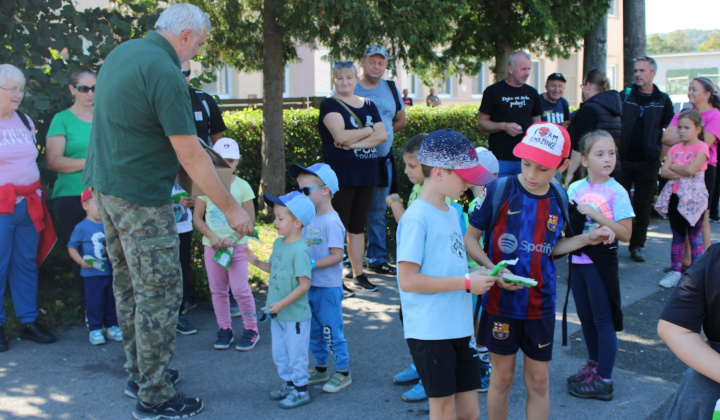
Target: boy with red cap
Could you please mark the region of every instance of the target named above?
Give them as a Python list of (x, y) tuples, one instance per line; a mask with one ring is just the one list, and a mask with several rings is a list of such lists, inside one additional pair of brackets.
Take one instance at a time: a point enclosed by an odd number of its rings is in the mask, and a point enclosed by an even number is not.
[[(482, 300), (483, 311), (477, 333), (477, 341), (489, 349), (493, 367), (487, 401), (489, 418), (494, 420), (507, 418), (509, 393), (514, 375), (516, 352), (521, 349), (524, 354), (524, 375), (527, 392), (527, 412), (539, 419), (547, 419), (549, 412), (549, 384), (548, 369), (552, 354), (555, 320), (556, 281), (554, 256), (563, 255), (585, 246), (602, 242), (611, 243), (614, 239), (614, 233), (605, 226), (585, 234), (567, 238), (562, 238), (567, 210), (561, 208), (567, 200), (565, 190), (550, 185), (556, 173), (564, 171), (569, 164), (570, 136), (563, 127), (554, 123), (540, 122), (529, 127), (524, 138), (513, 150), (514, 155), (521, 159), (521, 173), (506, 180), (506, 188), (498, 188), (499, 181), (488, 185), (486, 198), (481, 207), (471, 214), (465, 240), (468, 254), (478, 263), (490, 269), (503, 260), (519, 259), (512, 269), (515, 275), (534, 279), (538, 284), (532, 288), (498, 279)], [(479, 242), (484, 231), (489, 235), (488, 246), (485, 252)], [(504, 194), (497, 209), (493, 209), (493, 194)], [(498, 212), (498, 216), (493, 219), (493, 212)]]
[[(82, 193), (80, 198), (87, 217), (77, 224), (71, 235), (67, 246), (70, 257), (81, 267), (81, 274), (85, 282), (85, 296), (87, 324), (90, 330), (89, 339), (90, 343), (94, 345), (106, 344), (105, 338), (116, 341), (122, 341), (122, 334), (118, 324), (115, 301), (112, 285), (112, 271), (108, 258), (104, 228), (100, 218), (95, 200), (89, 186)], [(107, 328), (104, 336), (103, 327)]]

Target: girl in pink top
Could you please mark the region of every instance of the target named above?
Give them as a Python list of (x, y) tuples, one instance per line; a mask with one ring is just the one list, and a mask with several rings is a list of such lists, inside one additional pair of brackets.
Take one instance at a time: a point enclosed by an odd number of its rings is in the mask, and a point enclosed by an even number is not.
[(669, 180), (661, 192), (655, 205), (657, 212), (668, 218), (672, 230), (671, 261), (671, 271), (658, 283), (665, 288), (674, 287), (680, 278), (686, 236), (690, 240), (692, 263), (696, 262), (702, 254), (704, 250), (701, 238), (701, 231), (703, 216), (707, 208), (708, 198), (708, 191), (705, 185), (704, 174), (708, 167), (709, 149), (708, 145), (702, 141), (703, 135), (702, 117), (696, 110), (689, 110), (681, 113), (678, 119), (678, 133), (682, 142), (673, 146), (669, 151), (662, 168), (661, 176)]

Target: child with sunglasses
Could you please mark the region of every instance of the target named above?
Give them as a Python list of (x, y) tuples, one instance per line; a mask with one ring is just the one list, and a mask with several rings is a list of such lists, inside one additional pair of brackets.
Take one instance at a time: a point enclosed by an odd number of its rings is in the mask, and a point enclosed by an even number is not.
[[(338, 214), (332, 206), (332, 197), (339, 189), (337, 176), (328, 164), (318, 163), (306, 168), (294, 163), (289, 168), (290, 175), (297, 179), (301, 192), (310, 198), (316, 210), (316, 218), (303, 229), (303, 235), (307, 242), (311, 259), (312, 271), (311, 287), (307, 292), (311, 311), (310, 348), (313, 355), (315, 367), (310, 371), (309, 385), (324, 383), (322, 390), (329, 393), (333, 393), (343, 390), (352, 384), (352, 379), (348, 371), (349, 359), (347, 345), (343, 330), (342, 302), (343, 298), (342, 277), (343, 246), (346, 231)], [(328, 371), (328, 357), (332, 353), (336, 372), (331, 376)]]
[[(193, 225), (203, 236), (205, 263), (214, 311), (219, 328), (214, 348), (220, 350), (227, 349), (234, 340), (228, 290), (230, 289), (242, 313), (243, 327), (242, 335), (235, 350), (244, 351), (252, 350), (259, 340), (257, 325), (255, 301), (248, 280), (248, 263), (246, 252), (248, 238), (232, 230), (221, 210), (206, 196), (199, 196), (195, 203), (193, 218)], [(235, 199), (247, 212), (253, 224), (256, 216), (253, 201), (255, 196), (249, 184), (241, 178), (236, 178), (231, 185), (230, 192)], [(235, 170), (240, 158), (239, 146), (235, 140), (221, 137), (212, 148)], [(222, 249), (231, 250), (230, 262), (226, 265), (220, 265), (224, 261), (215, 259), (217, 251)]]

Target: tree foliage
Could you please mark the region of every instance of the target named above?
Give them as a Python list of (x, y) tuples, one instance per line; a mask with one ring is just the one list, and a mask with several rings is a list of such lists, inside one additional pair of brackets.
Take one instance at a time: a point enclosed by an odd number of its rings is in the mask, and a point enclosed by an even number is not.
[(664, 54), (685, 52), (689, 52), (694, 50), (690, 40), (685, 31), (681, 30), (677, 30), (666, 34), (654, 34), (649, 36), (647, 42), (647, 50), (648, 54)]
[(711, 36), (706, 40), (697, 46), (696, 51), (720, 51), (720, 33), (716, 33)]

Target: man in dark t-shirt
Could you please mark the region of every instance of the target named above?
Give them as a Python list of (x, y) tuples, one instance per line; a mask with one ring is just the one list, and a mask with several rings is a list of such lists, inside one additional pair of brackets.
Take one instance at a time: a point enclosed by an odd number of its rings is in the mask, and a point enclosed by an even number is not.
[(542, 121), (551, 122), (561, 125), (567, 128), (570, 117), (568, 101), (563, 97), (566, 84), (566, 78), (560, 73), (556, 72), (549, 75), (546, 81), (545, 87), (546, 91), (540, 95), (540, 101), (543, 112), (541, 118)]
[[(227, 128), (222, 117), (222, 115), (217, 103), (212, 96), (202, 91), (189, 86), (189, 91), (192, 104), (193, 118), (197, 132), (198, 137), (202, 139), (208, 146), (212, 147), (214, 143), (222, 137), (223, 133)], [(189, 83), (191, 79), (190, 74), (190, 65), (189, 61), (182, 62), (182, 71), (186, 81)]]
[(490, 150), (499, 161), (499, 177), (519, 174), (521, 171), (520, 160), (513, 155), (513, 148), (522, 140), (523, 134), (531, 124), (540, 121), (542, 112), (539, 95), (536, 89), (525, 83), (530, 75), (532, 63), (529, 54), (523, 51), (517, 51), (510, 55), (508, 63), (508, 74), (507, 78), (490, 86), (484, 91), (479, 111), (477, 127), (479, 131), (489, 133), (488, 141)]

